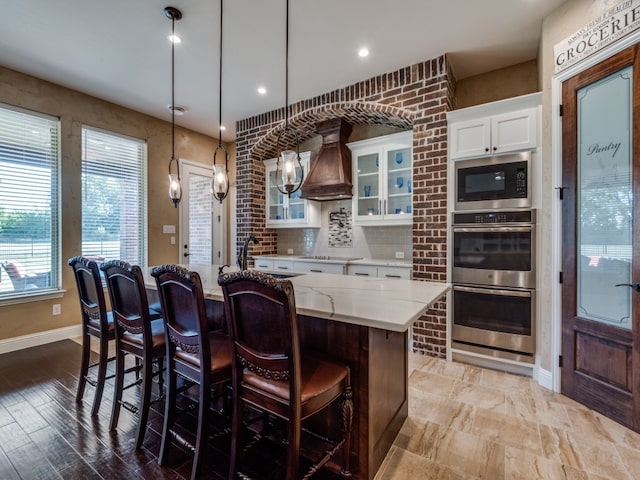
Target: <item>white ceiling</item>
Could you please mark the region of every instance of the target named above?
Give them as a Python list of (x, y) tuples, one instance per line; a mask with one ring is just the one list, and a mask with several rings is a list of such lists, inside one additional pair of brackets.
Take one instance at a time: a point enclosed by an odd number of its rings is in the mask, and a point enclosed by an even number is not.
[[(164, 7), (170, 5), (182, 10), (183, 18), (174, 26), (182, 41), (175, 49), (175, 102), (187, 108), (186, 115), (176, 118), (176, 124), (213, 136), (218, 132), (219, 1), (209, 0), (21, 0), (4, 2), (0, 25), (0, 64), (7, 67), (170, 121), (171, 85), (171, 45), (167, 38), (172, 22), (164, 16)], [(536, 58), (542, 19), (565, 0), (290, 0), (289, 98), (292, 103), (387, 72), (448, 53), (458, 79)], [(228, 127), (223, 140), (235, 139), (235, 121), (284, 106), (285, 100), (285, 0), (225, 0), (224, 7), (223, 99), (222, 123)], [(368, 58), (362, 59), (356, 54), (361, 46), (366, 46), (372, 51)], [(260, 84), (268, 89), (268, 95), (260, 96), (255, 91)]]

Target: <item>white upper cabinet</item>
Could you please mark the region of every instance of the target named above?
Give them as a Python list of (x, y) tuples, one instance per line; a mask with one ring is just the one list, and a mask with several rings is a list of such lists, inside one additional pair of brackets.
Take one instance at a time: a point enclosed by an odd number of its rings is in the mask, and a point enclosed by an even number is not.
[(412, 162), (412, 131), (408, 131), (355, 142), (348, 144), (352, 152), (352, 159), (354, 186), (353, 206), (354, 216), (354, 224), (369, 225), (412, 224), (413, 173)]
[(526, 109), (461, 121), (453, 121), (449, 124), (450, 158), (455, 159), (493, 155), (511, 152), (535, 149), (537, 145), (537, 108)]
[[(265, 185), (266, 191), (265, 195), (266, 203), (266, 226), (276, 228), (290, 228), (321, 227), (320, 203), (301, 198), (301, 189), (289, 196), (280, 192), (276, 185), (276, 180), (283, 191), (282, 178), (276, 178), (276, 159), (265, 160)], [(301, 152), (300, 156), (305, 175), (309, 173), (310, 157), (310, 152)]]

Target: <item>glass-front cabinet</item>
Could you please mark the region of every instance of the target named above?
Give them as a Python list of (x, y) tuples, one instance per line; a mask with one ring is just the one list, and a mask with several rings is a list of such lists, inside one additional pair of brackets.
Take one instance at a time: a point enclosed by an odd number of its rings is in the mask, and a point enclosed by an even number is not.
[[(290, 197), (279, 190), (275, 183), (284, 191), (282, 178), (276, 178), (276, 159), (265, 160), (266, 216), (266, 226), (276, 228), (287, 228), (320, 227), (320, 206), (318, 202), (301, 199), (301, 190), (292, 193)], [(310, 152), (301, 152), (300, 156), (305, 176), (309, 173)]]
[(412, 166), (412, 132), (408, 131), (360, 141), (347, 144), (352, 152), (353, 177), (354, 181), (354, 223), (365, 225), (412, 224), (412, 193), (413, 189)]

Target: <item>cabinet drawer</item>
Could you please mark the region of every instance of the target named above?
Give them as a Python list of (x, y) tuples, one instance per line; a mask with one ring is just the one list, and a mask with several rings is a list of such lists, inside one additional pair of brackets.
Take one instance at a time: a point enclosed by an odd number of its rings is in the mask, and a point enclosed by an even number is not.
[(319, 262), (310, 262), (302, 261), (304, 262), (295, 261), (294, 264), (294, 269), (296, 272), (309, 273), (326, 273), (342, 275), (344, 272), (344, 264), (338, 264)]
[(411, 268), (399, 267), (377, 267), (378, 271), (378, 277), (383, 278), (387, 278), (410, 279), (411, 277)]
[(274, 260), (272, 259), (266, 259), (258, 257), (259, 258), (255, 258), (255, 269), (262, 270), (273, 270), (274, 266)]
[(348, 265), (348, 275), (362, 276), (377, 277), (377, 273), (378, 267), (370, 265)]
[(273, 263), (273, 270), (276, 271), (293, 271), (294, 269), (294, 262), (291, 260), (274, 260)]

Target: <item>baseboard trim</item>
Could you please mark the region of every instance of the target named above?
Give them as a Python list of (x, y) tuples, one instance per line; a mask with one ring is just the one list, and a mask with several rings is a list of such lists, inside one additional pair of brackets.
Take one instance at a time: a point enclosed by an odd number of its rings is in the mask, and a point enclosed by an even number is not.
[(7, 353), (14, 351), (45, 344), (80, 336), (82, 335), (81, 325), (74, 325), (76, 326), (65, 327), (57, 329), (45, 331), (27, 335), (0, 340), (0, 354)]
[(538, 383), (541, 386), (553, 391), (553, 376), (551, 371), (538, 367), (534, 371), (534, 378)]

